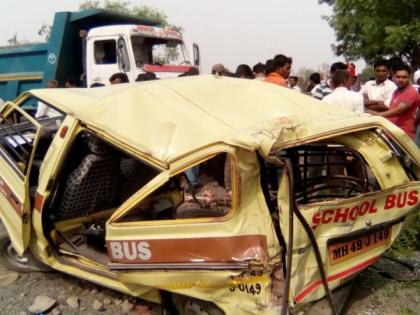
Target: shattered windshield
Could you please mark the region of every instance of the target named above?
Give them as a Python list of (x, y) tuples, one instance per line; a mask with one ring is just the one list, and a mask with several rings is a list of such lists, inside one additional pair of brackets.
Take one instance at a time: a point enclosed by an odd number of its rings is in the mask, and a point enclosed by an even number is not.
[(172, 64), (170, 65), (189, 65), (190, 63), (187, 58), (184, 43), (178, 40), (162, 38), (145, 37), (141, 36), (131, 36), (132, 45), (137, 68), (147, 64), (164, 65)]

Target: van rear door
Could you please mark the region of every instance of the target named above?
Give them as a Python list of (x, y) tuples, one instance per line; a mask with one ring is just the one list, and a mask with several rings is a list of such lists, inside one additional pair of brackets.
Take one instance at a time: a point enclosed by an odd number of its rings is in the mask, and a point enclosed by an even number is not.
[[(322, 273), (325, 273), (325, 280), (331, 290), (351, 279), (369, 265), (374, 264), (390, 246), (400, 232), (405, 219), (410, 212), (419, 207), (419, 196), (420, 182), (391, 148), (387, 144), (387, 140), (376, 130), (366, 130), (348, 134), (340, 135), (288, 148), (272, 154), (290, 163), (289, 177), (287, 172), (281, 176), (277, 198), (279, 210), (280, 226), (286, 244), (293, 244), (293, 249), (288, 246), (287, 250), (292, 252), (291, 275), (289, 301), (293, 304), (313, 301), (323, 297), (325, 293)], [(293, 241), (289, 243), (289, 227), (293, 226)], [(294, 209), (292, 226), (290, 222), (289, 208)]]

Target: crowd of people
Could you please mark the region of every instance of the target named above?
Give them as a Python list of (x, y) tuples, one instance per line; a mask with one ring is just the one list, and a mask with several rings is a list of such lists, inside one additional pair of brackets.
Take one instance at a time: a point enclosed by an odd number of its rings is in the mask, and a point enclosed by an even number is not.
[(331, 65), (329, 75), (326, 80), (322, 80), (322, 75), (317, 72), (310, 74), (307, 84), (303, 92), (298, 84), (299, 77), (290, 75), (293, 61), (291, 57), (280, 54), (271, 59), (267, 60), (265, 64), (258, 63), (252, 68), (244, 64), (239, 65), (234, 73), (229, 72), (222, 64), (215, 64), (212, 68), (212, 73), (217, 75), (259, 80), (285, 87), (307, 94), (332, 106), (338, 106), (356, 113), (367, 113), (387, 118), (401, 129), (420, 146), (420, 69), (412, 74), (412, 69), (399, 58), (395, 57), (390, 59), (378, 58), (374, 63), (374, 76), (362, 85), (357, 79), (354, 65), (341, 62), (336, 62)]
[[(362, 85), (357, 80), (354, 65), (341, 62), (336, 62), (331, 65), (329, 74), (327, 79), (323, 80), (322, 75), (317, 72), (310, 74), (305, 89), (299, 87), (299, 77), (291, 75), (293, 59), (282, 54), (278, 54), (264, 63), (259, 62), (252, 67), (246, 64), (238, 65), (235, 72), (230, 72), (224, 65), (219, 63), (212, 66), (211, 73), (215, 75), (262, 81), (291, 89), (297, 92), (307, 94), (332, 106), (338, 106), (357, 113), (365, 113), (385, 117), (399, 127), (420, 146), (420, 70), (415, 71), (414, 76), (411, 68), (400, 59), (396, 57), (387, 60), (379, 57), (374, 63), (374, 76)], [(124, 73), (115, 73), (109, 79), (110, 84), (128, 83), (130, 78)], [(152, 72), (147, 72), (138, 75), (136, 82), (160, 79)], [(68, 88), (81, 86), (81, 82), (75, 78), (68, 78), (63, 85)], [(198, 69), (193, 67), (187, 72), (179, 75), (179, 77), (198, 75)], [(55, 79), (48, 82), (47, 88), (53, 88), (58, 87), (58, 83)], [(101, 82), (91, 84), (91, 88), (105, 86)], [(38, 110), (39, 114), (44, 110), (41, 106)], [(413, 75), (413, 84), (410, 82)]]

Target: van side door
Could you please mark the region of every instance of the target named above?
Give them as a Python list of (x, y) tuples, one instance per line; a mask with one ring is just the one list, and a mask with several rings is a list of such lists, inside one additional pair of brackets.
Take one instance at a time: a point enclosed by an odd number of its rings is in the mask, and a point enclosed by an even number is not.
[(4, 108), (0, 116), (0, 217), (3, 223), (6, 227), (13, 245), (17, 252), (22, 255), (29, 243), (30, 237), (30, 211), (31, 207), (30, 188), (29, 184), (34, 156), (41, 132), (41, 126), (37, 121), (21, 108), (14, 104), (9, 102)]

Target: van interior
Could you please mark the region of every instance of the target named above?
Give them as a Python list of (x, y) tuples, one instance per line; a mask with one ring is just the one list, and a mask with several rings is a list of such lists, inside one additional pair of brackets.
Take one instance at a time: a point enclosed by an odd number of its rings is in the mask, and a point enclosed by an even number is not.
[[(159, 174), (160, 170), (145, 162), (124, 152), (115, 146), (97, 137), (88, 131), (82, 131), (76, 138), (65, 158), (58, 176), (53, 183), (51, 196), (43, 208), (44, 233), (51, 243), (55, 245), (57, 255), (68, 263), (99, 264), (106, 268), (109, 261), (105, 239), (105, 224), (117, 208)], [(225, 216), (231, 207), (232, 199), (230, 184), (230, 160), (226, 153), (221, 153), (174, 176), (160, 187), (127, 211), (115, 223), (169, 220), (181, 220), (179, 219)]]

